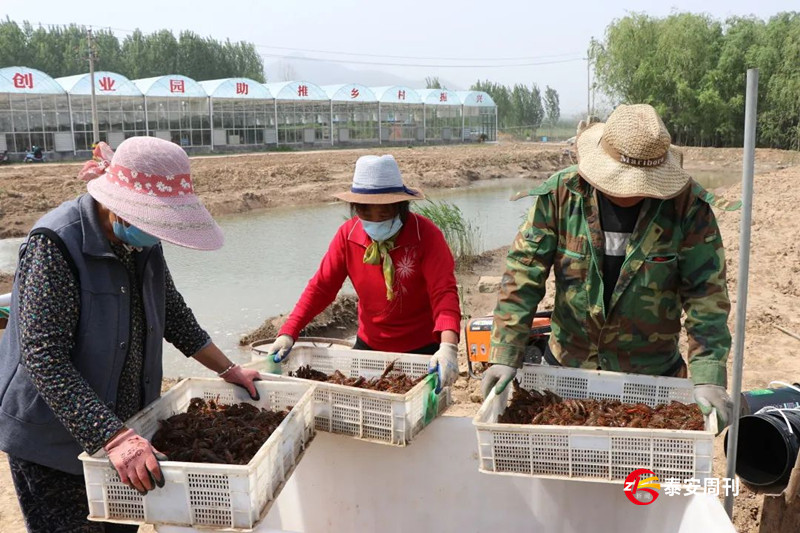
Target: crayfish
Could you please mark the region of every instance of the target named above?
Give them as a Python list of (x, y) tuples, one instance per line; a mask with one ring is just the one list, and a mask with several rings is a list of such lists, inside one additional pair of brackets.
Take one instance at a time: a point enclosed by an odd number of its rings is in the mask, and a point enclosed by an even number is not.
[(667, 405), (662, 403), (654, 408), (642, 403), (631, 404), (612, 399), (563, 399), (546, 389), (543, 394), (535, 390), (526, 390), (515, 380), (513, 384), (514, 393), (511, 402), (497, 421), (501, 423), (547, 425), (587, 426), (703, 430), (704, 426), (702, 414), (695, 404), (684, 404), (674, 401)]

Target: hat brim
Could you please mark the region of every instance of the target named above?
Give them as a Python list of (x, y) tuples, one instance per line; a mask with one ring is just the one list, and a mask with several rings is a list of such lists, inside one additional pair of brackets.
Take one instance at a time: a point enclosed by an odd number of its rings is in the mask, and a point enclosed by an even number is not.
[(350, 191), (334, 194), (335, 198), (351, 203), (366, 204), (391, 204), (405, 201), (420, 200), (424, 200), (426, 196), (418, 189), (408, 187), (406, 188), (414, 194), (409, 194), (404, 192), (375, 194), (354, 193)]
[(200, 250), (215, 250), (221, 248), (224, 243), (224, 237), (221, 229), (194, 193), (167, 198), (138, 193), (116, 185), (109, 181), (103, 175), (87, 183), (88, 193), (98, 202), (129, 223), (147, 233), (164, 241), (183, 247)]
[(576, 142), (578, 158), (578, 166), (581, 176), (594, 187), (604, 193), (616, 197), (624, 198), (633, 197), (646, 197), (660, 199), (668, 199), (676, 197), (689, 185), (691, 177), (681, 166), (681, 154), (677, 149), (669, 148), (665, 161), (661, 165), (653, 167), (639, 167), (619, 162), (606, 152), (601, 145), (601, 139), (605, 127), (605, 123), (597, 123), (582, 132), (578, 137)]

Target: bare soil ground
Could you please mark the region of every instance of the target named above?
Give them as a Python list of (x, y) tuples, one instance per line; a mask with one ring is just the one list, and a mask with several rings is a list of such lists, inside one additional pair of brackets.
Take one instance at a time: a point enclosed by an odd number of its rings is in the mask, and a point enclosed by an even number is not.
[[(570, 161), (562, 155), (562, 147), (529, 143), (493, 145), (299, 153), (276, 153), (216, 158), (195, 158), (192, 163), (199, 193), (214, 215), (273, 206), (329, 201), (329, 193), (348, 187), (355, 159), (363, 153), (394, 153), (409, 184), (426, 188), (463, 186), (476, 179), (518, 176), (542, 176)], [(770, 380), (797, 381), (800, 374), (800, 342), (775, 329), (775, 324), (800, 334), (800, 245), (796, 238), (799, 226), (795, 213), (800, 201), (800, 165), (800, 153), (759, 149), (756, 159), (757, 176), (755, 182), (743, 390), (766, 386)], [(73, 164), (33, 166), (13, 166), (0, 169), (0, 218), (5, 236), (24, 234), (36, 218), (62, 201), (81, 193), (85, 186), (74, 178), (81, 165)], [(492, 313), (496, 295), (476, 292), (480, 275), (501, 275), (506, 249), (486, 253), (457, 274), (464, 291), (465, 315), (476, 316)], [(686, 168), (692, 170), (724, 169), (740, 173), (742, 151), (734, 149), (686, 148)], [(5, 457), (0, 452), (0, 531), (11, 533), (24, 531)], [(726, 245), (730, 295), (735, 305), (738, 276), (739, 212), (717, 214)], [(480, 404), (478, 383), (467, 378), (465, 352), (462, 345), (461, 377), (455, 385), (453, 415), (474, 416)], [(734, 524), (739, 532), (757, 532), (761, 498), (743, 487), (735, 502)], [(717, 440), (715, 476), (726, 475), (721, 436)], [(0, 278), (0, 293), (10, 290), (10, 277)], [(734, 198), (741, 194), (738, 186), (729, 189), (724, 196)], [(542, 307), (552, 306), (552, 283)], [(730, 324), (732, 330), (735, 318), (732, 314)]]
[[(407, 185), (428, 189), (460, 187), (476, 180), (509, 177), (545, 176), (570, 161), (562, 155), (563, 146), (526, 144), (480, 144), (474, 145), (298, 152), (278, 152), (229, 156), (196, 157), (192, 159), (192, 170), (196, 191), (213, 215), (236, 213), (282, 205), (296, 205), (333, 201), (330, 194), (349, 189), (355, 162), (359, 155), (391, 153), (396, 157)], [(82, 163), (55, 163), (35, 165), (16, 165), (0, 167), (0, 238), (25, 235), (39, 216), (63, 202), (85, 192), (85, 184), (76, 178)]]

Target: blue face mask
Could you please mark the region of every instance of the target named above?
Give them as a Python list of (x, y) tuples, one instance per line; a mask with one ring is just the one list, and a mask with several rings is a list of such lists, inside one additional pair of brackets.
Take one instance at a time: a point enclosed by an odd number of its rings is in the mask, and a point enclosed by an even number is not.
[(114, 235), (122, 241), (122, 242), (134, 247), (141, 248), (153, 246), (159, 243), (160, 239), (149, 234), (132, 225), (126, 225), (117, 220), (112, 223)]
[(372, 222), (361, 219), (362, 226), (369, 237), (375, 241), (380, 242), (385, 241), (399, 232), (403, 224), (398, 214), (391, 219), (379, 222)]

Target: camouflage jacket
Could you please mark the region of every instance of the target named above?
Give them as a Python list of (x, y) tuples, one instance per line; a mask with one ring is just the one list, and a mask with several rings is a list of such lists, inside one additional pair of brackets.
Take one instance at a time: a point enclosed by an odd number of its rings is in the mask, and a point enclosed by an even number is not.
[(554, 356), (565, 366), (661, 375), (677, 364), (681, 356), (678, 347), (682, 308), (686, 314), (684, 324), (689, 338), (689, 367), (693, 382), (726, 385), (726, 361), (732, 339), (726, 322), (730, 311), (723, 244), (711, 205), (735, 210), (737, 205), (724, 205), (695, 183), (671, 200), (645, 199), (626, 251), (626, 255), (608, 310), (604, 306), (602, 272), (604, 241), (594, 188), (579, 175), (575, 165), (552, 176), (542, 186), (516, 197), (535, 196), (535, 201), (509, 251), (494, 316), (490, 361), (520, 367), (534, 312), (545, 294), (545, 282), (552, 266), (554, 270), (556, 289), (550, 346)]

